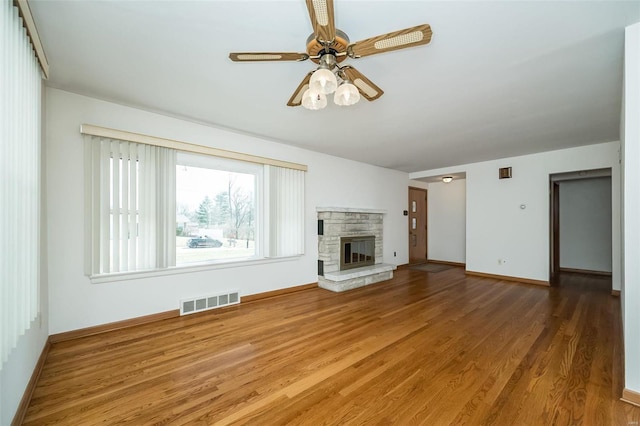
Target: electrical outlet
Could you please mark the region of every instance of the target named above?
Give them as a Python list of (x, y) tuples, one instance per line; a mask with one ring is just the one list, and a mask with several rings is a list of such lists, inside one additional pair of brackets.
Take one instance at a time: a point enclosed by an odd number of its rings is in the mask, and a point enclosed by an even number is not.
[(394, 257), (396, 257), (396, 251), (394, 251)]

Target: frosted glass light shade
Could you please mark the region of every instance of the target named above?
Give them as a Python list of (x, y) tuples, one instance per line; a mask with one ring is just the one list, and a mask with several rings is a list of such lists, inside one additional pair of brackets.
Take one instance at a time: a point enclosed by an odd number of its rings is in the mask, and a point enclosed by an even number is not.
[(313, 110), (317, 110), (326, 107), (327, 103), (327, 99), (325, 95), (312, 89), (308, 89), (303, 93), (302, 100), (302, 106), (308, 109)]
[(321, 68), (313, 73), (311, 77), (309, 82), (310, 88), (316, 91), (326, 95), (332, 93), (336, 90), (337, 86), (337, 79), (333, 72), (327, 69)]
[(334, 95), (334, 103), (340, 106), (349, 106), (357, 103), (360, 99), (360, 95), (358, 89), (353, 84), (349, 83), (344, 83), (338, 87)]

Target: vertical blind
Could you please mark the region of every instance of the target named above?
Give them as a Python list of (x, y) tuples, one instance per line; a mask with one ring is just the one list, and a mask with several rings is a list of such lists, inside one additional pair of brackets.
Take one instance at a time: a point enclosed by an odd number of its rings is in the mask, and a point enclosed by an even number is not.
[(304, 253), (304, 171), (272, 166), (264, 166), (268, 169), (269, 181), (269, 202), (270, 206), (269, 223), (269, 239), (270, 247), (269, 254), (273, 257), (299, 255)]
[(41, 73), (38, 61), (33, 52), (28, 36), (13, 2), (3, 1), (0, 6), (0, 227), (2, 234), (0, 241), (0, 355), (1, 359), (0, 370), (20, 337), (28, 328), (39, 312), (40, 188), (40, 171)]
[(89, 140), (85, 143), (86, 185), (85, 199), (87, 203), (86, 233), (87, 239), (87, 275), (164, 268), (175, 265), (175, 179), (176, 151), (171, 149), (95, 136), (84, 136)]

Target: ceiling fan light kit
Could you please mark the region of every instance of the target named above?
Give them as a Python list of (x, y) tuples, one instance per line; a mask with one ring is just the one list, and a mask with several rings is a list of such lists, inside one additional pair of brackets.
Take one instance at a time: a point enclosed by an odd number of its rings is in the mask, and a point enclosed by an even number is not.
[[(324, 108), (327, 104), (326, 95), (334, 94), (334, 103), (340, 106), (349, 106), (358, 102), (360, 98), (358, 90), (351, 82), (346, 75), (338, 65), (335, 56), (329, 53), (321, 56), (319, 68), (313, 72), (309, 80), (309, 88), (304, 93), (302, 97), (302, 106), (308, 109), (316, 110)], [(338, 76), (341, 81), (339, 85), (338, 81)]]
[(320, 68), (313, 73), (310, 79), (310, 88), (315, 91), (327, 95), (333, 93), (337, 88), (338, 84), (337, 79), (333, 72), (328, 69)]
[(306, 109), (315, 110), (325, 108), (327, 104), (327, 100), (326, 96), (322, 93), (315, 91), (311, 89), (307, 89), (302, 96), (302, 104)]
[(321, 109), (327, 106), (327, 95), (334, 93), (334, 103), (340, 106), (348, 106), (357, 103), (361, 96), (370, 101), (378, 99), (384, 92), (366, 77), (350, 65), (337, 65), (348, 58), (355, 59), (381, 53), (430, 43), (432, 34), (430, 25), (424, 24), (385, 34), (352, 43), (344, 32), (335, 28), (333, 0), (305, 0), (314, 32), (307, 40), (306, 53), (276, 52), (250, 53), (231, 53), (229, 56), (232, 61), (239, 62), (272, 61), (304, 61), (308, 59), (319, 64), (317, 69), (307, 74), (287, 103), (288, 106), (301, 106), (314, 110)]
[(341, 106), (348, 106), (356, 104), (360, 99), (360, 95), (358, 89), (353, 84), (348, 81), (343, 81), (343, 83), (339, 86), (334, 95), (334, 104)]

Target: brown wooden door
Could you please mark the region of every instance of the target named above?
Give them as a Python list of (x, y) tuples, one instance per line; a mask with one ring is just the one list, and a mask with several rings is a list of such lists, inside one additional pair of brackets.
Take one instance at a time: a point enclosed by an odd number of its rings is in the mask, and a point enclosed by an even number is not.
[(409, 214), (409, 264), (425, 263), (427, 260), (427, 191), (424, 189), (409, 187), (409, 204), (408, 208)]

